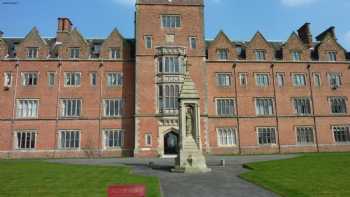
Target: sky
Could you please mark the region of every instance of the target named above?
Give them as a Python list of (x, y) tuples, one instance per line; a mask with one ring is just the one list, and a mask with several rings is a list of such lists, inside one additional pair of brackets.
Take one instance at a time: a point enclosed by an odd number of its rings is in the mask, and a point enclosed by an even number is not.
[[(286, 41), (290, 35), (306, 22), (310, 22), (313, 35), (315, 37), (330, 26), (335, 26), (338, 40), (346, 49), (350, 51), (350, 25), (349, 20), (350, 0), (205, 0), (205, 29), (206, 39), (213, 39), (221, 29), (233, 40), (250, 40), (257, 31), (262, 32), (266, 39), (274, 41)], [(37, 27), (43, 37), (54, 37), (57, 29), (57, 18), (65, 16), (71, 19), (73, 23), (86, 38), (106, 38), (115, 27), (127, 38), (133, 38), (134, 28), (134, 6), (135, 0), (0, 0), (0, 30), (4, 32), (6, 37), (23, 37), (30, 31), (33, 26)]]

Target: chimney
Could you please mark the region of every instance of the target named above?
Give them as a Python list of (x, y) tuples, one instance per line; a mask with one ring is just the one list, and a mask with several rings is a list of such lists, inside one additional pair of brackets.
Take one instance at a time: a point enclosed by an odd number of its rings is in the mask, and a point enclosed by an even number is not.
[(317, 39), (315, 40), (319, 41), (323, 41), (326, 36), (329, 35), (335, 39), (336, 39), (335, 27), (333, 26), (330, 27), (315, 38)]
[(58, 17), (58, 30), (56, 31), (61, 32), (70, 32), (72, 29), (73, 24), (72, 23), (69, 18), (64, 17), (60, 17), (59, 19)]
[(312, 48), (313, 46), (313, 40), (312, 35), (310, 29), (310, 23), (305, 23), (303, 26), (298, 29), (298, 34), (301, 39), (305, 45), (309, 48)]

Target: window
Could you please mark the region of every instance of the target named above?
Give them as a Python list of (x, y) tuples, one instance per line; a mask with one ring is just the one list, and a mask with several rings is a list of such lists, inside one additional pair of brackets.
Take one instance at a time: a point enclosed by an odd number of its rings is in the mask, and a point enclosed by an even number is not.
[(97, 73), (96, 72), (92, 72), (91, 74), (90, 72), (90, 82), (91, 86), (94, 86), (94, 88), (97, 84)]
[(256, 98), (256, 115), (261, 116), (273, 115), (274, 114), (273, 99), (271, 98)]
[(220, 60), (228, 60), (228, 49), (217, 49), (217, 58)]
[(190, 37), (189, 40), (190, 47), (193, 49), (196, 49), (197, 47), (197, 42), (196, 37)]
[(79, 117), (81, 113), (81, 100), (79, 99), (62, 99), (61, 102), (61, 116), (64, 117)]
[(25, 72), (21, 74), (22, 80), (22, 84), (24, 87), (31, 86), (36, 86), (38, 82), (38, 73), (34, 72)]
[(216, 107), (217, 115), (222, 116), (231, 116), (235, 115), (235, 104), (234, 99), (217, 99), (216, 102)]
[(266, 55), (265, 50), (257, 50), (255, 51), (256, 59), (257, 60), (266, 60)]
[(217, 128), (218, 140), (218, 145), (221, 146), (232, 146), (236, 145), (236, 133), (234, 128), (219, 128), (218, 130)]
[(259, 87), (267, 87), (269, 84), (269, 78), (268, 74), (256, 74), (255, 77), (256, 81), (256, 85)]
[(80, 86), (81, 80), (81, 73), (79, 72), (65, 72), (64, 75), (64, 85), (67, 87), (75, 87)]
[(27, 50), (27, 58), (33, 59), (38, 58), (38, 48), (36, 47), (28, 47)]
[(305, 75), (303, 74), (293, 74), (293, 84), (295, 87), (299, 87), (306, 86), (306, 82)]
[(101, 44), (94, 44), (92, 50), (92, 58), (99, 58), (101, 50)]
[(216, 75), (217, 79), (217, 85), (221, 87), (227, 87), (231, 86), (231, 74), (229, 73), (219, 73)]
[(105, 129), (103, 130), (104, 136), (104, 145), (105, 149), (110, 149), (121, 148), (123, 145), (124, 138), (124, 134), (123, 130), (119, 129)]
[(328, 75), (330, 87), (333, 89), (336, 89), (340, 87), (341, 85), (341, 74), (339, 73), (329, 73)]
[(284, 73), (277, 73), (276, 75), (277, 79), (276, 82), (277, 80), (277, 85), (279, 88), (283, 87), (285, 82), (284, 79)]
[(314, 80), (314, 86), (316, 87), (320, 87), (321, 85), (321, 77), (320, 73), (315, 73), (313, 74)]
[(11, 87), (12, 83), (12, 73), (10, 72), (5, 72), (4, 75), (4, 86), (7, 87)]
[(112, 59), (119, 59), (121, 58), (120, 49), (121, 48), (110, 48), (109, 51), (109, 58)]
[(104, 117), (117, 117), (122, 115), (122, 99), (120, 98), (116, 98), (118, 99), (104, 99), (104, 104), (103, 102), (104, 108)]
[(293, 101), (294, 101), (294, 105), (295, 113), (298, 115), (309, 115), (311, 114), (311, 110), (310, 99), (308, 98), (294, 98)]
[(107, 86), (110, 87), (119, 87), (123, 85), (123, 78), (122, 73), (118, 72), (111, 72), (107, 74)]
[(350, 131), (348, 126), (333, 126), (333, 130), (335, 142), (340, 143), (350, 143)]
[(258, 144), (263, 145), (276, 144), (276, 132), (275, 134), (276, 129), (274, 128), (258, 128)]
[(159, 73), (175, 74), (179, 74), (183, 72), (183, 65), (180, 57), (176, 56), (163, 56), (158, 59), (159, 69), (158, 67)]
[(80, 58), (80, 48), (71, 48), (69, 49), (70, 53), (70, 58), (72, 59), (76, 59)]
[(152, 48), (152, 36), (146, 36), (144, 37), (145, 43), (145, 48), (150, 49)]
[(64, 149), (79, 149), (80, 147), (80, 131), (78, 130), (63, 130), (59, 131), (59, 148)]
[(55, 85), (55, 72), (48, 72), (48, 86), (52, 86), (51, 87)]
[(145, 145), (148, 146), (152, 146), (152, 134), (148, 134), (150, 133), (146, 134), (145, 135)]
[(161, 26), (164, 28), (177, 28), (181, 27), (181, 17), (178, 15), (162, 15), (161, 17), (162, 21), (161, 22)]
[(342, 114), (347, 113), (346, 100), (346, 98), (344, 97), (332, 97), (330, 98), (331, 108), (331, 113), (336, 114)]
[(335, 51), (330, 51), (326, 53), (328, 54), (328, 60), (331, 61), (336, 61), (337, 59), (337, 52)]
[(298, 127), (296, 128), (297, 132), (297, 143), (300, 144), (312, 144), (314, 143), (314, 139), (313, 128), (311, 127)]
[(176, 84), (165, 84), (163, 85), (159, 85), (159, 107), (161, 111), (164, 110), (177, 110), (178, 108), (178, 100), (180, 92), (180, 86)]
[(301, 61), (301, 52), (297, 51), (293, 51), (292, 54), (292, 60), (295, 61)]
[(38, 109), (39, 101), (37, 100), (28, 99), (22, 100), (23, 99), (18, 99), (16, 102), (16, 117), (19, 118), (37, 118), (38, 116)]
[(36, 147), (36, 131), (30, 130), (25, 130), (21, 131), (17, 131), (16, 134), (16, 149), (19, 150), (28, 150), (35, 149)]
[(248, 74), (246, 73), (239, 73), (240, 86), (244, 87), (247, 86), (248, 82), (247, 78)]

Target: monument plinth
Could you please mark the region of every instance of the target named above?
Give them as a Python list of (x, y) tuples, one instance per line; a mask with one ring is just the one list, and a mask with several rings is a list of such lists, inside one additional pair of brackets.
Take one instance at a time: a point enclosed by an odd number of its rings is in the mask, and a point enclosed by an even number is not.
[(206, 166), (206, 160), (203, 154), (200, 139), (201, 141), (200, 122), (200, 113), (199, 102), (200, 98), (198, 93), (191, 78), (188, 69), (182, 86), (180, 95), (179, 100), (180, 111), (179, 112), (179, 126), (180, 130), (179, 143), (179, 151), (178, 156), (175, 160), (175, 167), (172, 172), (195, 173), (203, 173), (212, 171)]

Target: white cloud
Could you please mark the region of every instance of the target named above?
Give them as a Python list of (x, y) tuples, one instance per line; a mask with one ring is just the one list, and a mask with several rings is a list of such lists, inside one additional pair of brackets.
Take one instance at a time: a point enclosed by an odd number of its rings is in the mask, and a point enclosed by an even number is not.
[(310, 4), (314, 3), (319, 0), (281, 0), (281, 3), (286, 6), (291, 7), (296, 7)]
[(113, 2), (124, 6), (133, 6), (135, 4), (136, 0), (112, 0)]

